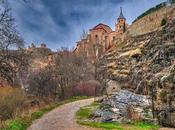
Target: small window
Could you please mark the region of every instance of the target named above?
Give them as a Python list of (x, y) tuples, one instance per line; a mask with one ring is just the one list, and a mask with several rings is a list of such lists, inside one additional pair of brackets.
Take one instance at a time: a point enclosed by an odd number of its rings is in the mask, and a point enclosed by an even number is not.
[(105, 36), (105, 40), (107, 40), (108, 36)]
[(97, 45), (99, 42), (99, 40), (98, 35), (95, 35), (96, 43)]

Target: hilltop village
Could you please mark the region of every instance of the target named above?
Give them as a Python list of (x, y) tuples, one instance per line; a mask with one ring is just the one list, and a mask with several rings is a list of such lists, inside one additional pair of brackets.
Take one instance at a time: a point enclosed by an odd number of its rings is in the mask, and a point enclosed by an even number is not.
[[(65, 48), (61, 48), (55, 52), (48, 48), (44, 42), (37, 46), (33, 43), (27, 48), (23, 48), (23, 40), (14, 33), (15, 39), (11, 33), (15, 30), (8, 31), (13, 24), (4, 24), (0, 23), (3, 27), (0, 31), (4, 36), (1, 42), (6, 45), (0, 48), (0, 55), (1, 59), (0, 66), (0, 94), (2, 98), (0, 98), (0, 130), (26, 130), (28, 126), (30, 130), (71, 130), (81, 130), (87, 128), (80, 125), (88, 125), (87, 129), (93, 127), (108, 129), (136, 130), (172, 130), (160, 127), (175, 127), (175, 34), (175, 0), (168, 0), (151, 8), (139, 16), (129, 25), (121, 7), (118, 17), (115, 22), (115, 30), (113, 30), (107, 25), (101, 23), (90, 29), (88, 33), (77, 42), (75, 49), (70, 50)], [(3, 16), (0, 11), (0, 16), (4, 21), (9, 20), (8, 9)], [(16, 51), (9, 47), (9, 41), (18, 47)], [(77, 101), (81, 99), (85, 100)], [(48, 112), (54, 109), (54, 111)], [(63, 105), (65, 103), (69, 104)]]
[(143, 17), (143, 18), (133, 22), (130, 26), (128, 25), (127, 20), (124, 15), (123, 13), (122, 6), (120, 9), (120, 13), (115, 24), (115, 30), (112, 30), (108, 25), (101, 23), (100, 23), (91, 29), (89, 29), (89, 31), (86, 37), (81, 39), (77, 43), (74, 52), (74, 54), (79, 55), (84, 55), (86, 56), (93, 61), (97, 59), (103, 55), (106, 51), (110, 50), (110, 48), (117, 45), (117, 44), (122, 42), (129, 37), (141, 35), (154, 31), (155, 31), (160, 27), (161, 21), (163, 18), (172, 19), (173, 15), (172, 10), (171, 4), (172, 6), (172, 0), (167, 0), (167, 2), (163, 3), (162, 2), (163, 5), (158, 5), (163, 7), (165, 3), (168, 8), (164, 8), (160, 11), (156, 11), (154, 12), (150, 15)]
[(93, 60), (98, 58), (105, 52), (110, 49), (117, 40), (121, 39), (124, 33), (125, 33), (129, 26), (127, 23), (126, 19), (123, 14), (122, 8), (120, 8), (120, 14), (118, 18), (117, 17), (117, 21), (115, 24), (115, 30), (113, 31), (109, 26), (102, 23), (101, 23), (97, 25), (91, 29), (90, 28), (89, 33), (86, 38), (82, 39), (79, 42), (78, 40), (76, 48), (74, 51), (75, 54), (79, 55), (83, 54), (87, 56), (88, 58), (93, 59)]

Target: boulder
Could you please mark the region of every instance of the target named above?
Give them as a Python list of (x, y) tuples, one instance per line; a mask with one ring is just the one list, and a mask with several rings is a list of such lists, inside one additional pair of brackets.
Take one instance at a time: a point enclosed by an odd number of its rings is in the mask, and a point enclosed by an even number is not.
[[(104, 122), (109, 121), (125, 122), (129, 122), (134, 119), (135, 120), (141, 120), (145, 118), (152, 118), (152, 113), (150, 109), (149, 109), (151, 105), (150, 97), (136, 94), (127, 90), (121, 90), (117, 92), (109, 97), (107, 95), (103, 100), (103, 104), (101, 108), (99, 109), (94, 113), (96, 117), (101, 117), (101, 119), (100, 121)], [(97, 119), (99, 120), (99, 118)]]

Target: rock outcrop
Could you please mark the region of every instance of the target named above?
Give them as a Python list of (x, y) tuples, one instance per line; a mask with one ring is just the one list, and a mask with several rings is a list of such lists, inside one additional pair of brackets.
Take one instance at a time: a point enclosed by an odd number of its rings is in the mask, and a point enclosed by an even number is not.
[(151, 103), (150, 97), (136, 94), (127, 90), (121, 90), (109, 97), (105, 97), (103, 101), (103, 105), (100, 109), (95, 112), (95, 120), (106, 121), (111, 121), (124, 122), (128, 122), (132, 120), (139, 120), (143, 119), (152, 118), (152, 114), (150, 109)]
[[(175, 20), (172, 20), (163, 27), (156, 31), (152, 32), (142, 35), (133, 37), (129, 37), (122, 42), (116, 44), (116, 46), (109, 51), (104, 56), (99, 59), (98, 68), (97, 73), (98, 71), (98, 78), (104, 86), (108, 86), (107, 91), (107, 95), (113, 95), (116, 88), (117, 92), (119, 88), (124, 90), (128, 90), (137, 94), (144, 95), (149, 95), (151, 98), (151, 107), (153, 111), (153, 117), (158, 119), (159, 123), (163, 125), (175, 126), (175, 70), (175, 24)], [(111, 81), (115, 82), (115, 84), (109, 85)]]

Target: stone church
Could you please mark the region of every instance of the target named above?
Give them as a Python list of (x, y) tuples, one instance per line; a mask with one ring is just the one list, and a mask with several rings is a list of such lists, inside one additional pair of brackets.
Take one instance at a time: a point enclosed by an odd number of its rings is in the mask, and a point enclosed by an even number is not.
[(122, 8), (120, 8), (120, 14), (118, 18), (116, 23), (115, 24), (115, 30), (113, 31), (109, 26), (102, 23), (101, 23), (97, 25), (91, 29), (89, 31), (88, 35), (84, 38), (77, 42), (77, 45), (74, 51), (75, 54), (79, 55), (83, 55), (83, 54), (89, 58), (93, 60), (98, 58), (105, 52), (112, 47), (115, 41), (122, 38), (123, 33), (124, 34), (128, 27), (128, 25), (122, 11)]

